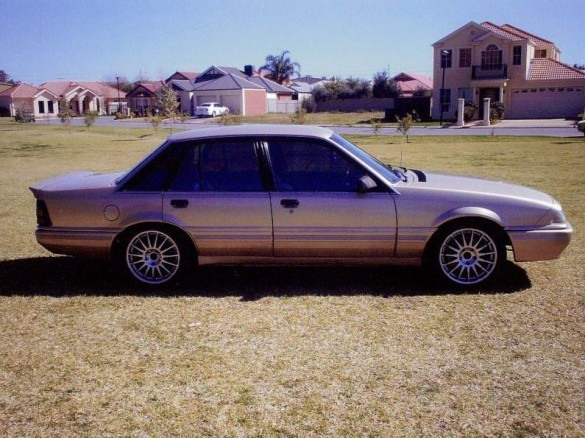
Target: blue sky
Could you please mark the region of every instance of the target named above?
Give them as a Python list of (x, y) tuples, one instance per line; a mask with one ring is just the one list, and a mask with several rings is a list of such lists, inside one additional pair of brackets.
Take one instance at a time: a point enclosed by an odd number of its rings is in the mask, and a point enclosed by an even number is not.
[(166, 78), (177, 70), (201, 71), (212, 65), (239, 67), (249, 64), (260, 67), (268, 54), (277, 54), (286, 49), (290, 51), (292, 60), (300, 63), (302, 75), (349, 77), (371, 79), (376, 72), (386, 70), (392, 75), (402, 72), (432, 74), (432, 43), (469, 22), (491, 21), (497, 24), (511, 24), (556, 43), (562, 53), (562, 62), (585, 64), (585, 9), (579, 0), (345, 0), (297, 0), (289, 1), (269, 0), (198, 0), (0, 0), (2, 39), (0, 67), (14, 79), (36, 84), (51, 80), (106, 80), (119, 75), (132, 81), (141, 76), (153, 80)]

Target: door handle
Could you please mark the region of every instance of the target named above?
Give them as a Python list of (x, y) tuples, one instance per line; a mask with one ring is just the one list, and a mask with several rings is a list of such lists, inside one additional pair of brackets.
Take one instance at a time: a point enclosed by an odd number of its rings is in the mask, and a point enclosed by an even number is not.
[(185, 208), (188, 206), (189, 202), (187, 199), (174, 199), (170, 201), (170, 205), (175, 208)]
[(295, 199), (282, 199), (280, 202), (281, 206), (285, 208), (290, 208), (288, 209), (297, 208), (299, 205), (299, 200)]

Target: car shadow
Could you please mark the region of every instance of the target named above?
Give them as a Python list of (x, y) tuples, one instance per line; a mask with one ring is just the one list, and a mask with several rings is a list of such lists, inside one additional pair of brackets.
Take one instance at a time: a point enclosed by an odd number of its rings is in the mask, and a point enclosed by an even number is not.
[(70, 257), (40, 257), (36, 258), (0, 261), (0, 296), (44, 296), (63, 297), (84, 295), (93, 296), (110, 296), (127, 295), (167, 297), (172, 296), (204, 296), (215, 297), (238, 296), (245, 302), (270, 297), (304, 295), (327, 296), (351, 296), (368, 295), (385, 297), (475, 293), (490, 294), (501, 294), (518, 292), (532, 287), (524, 268), (510, 262), (504, 265), (501, 278), (492, 284), (473, 289), (459, 288), (443, 284), (421, 268), (409, 267), (236, 267), (200, 267), (173, 284), (155, 288), (140, 285), (130, 281), (109, 262)]

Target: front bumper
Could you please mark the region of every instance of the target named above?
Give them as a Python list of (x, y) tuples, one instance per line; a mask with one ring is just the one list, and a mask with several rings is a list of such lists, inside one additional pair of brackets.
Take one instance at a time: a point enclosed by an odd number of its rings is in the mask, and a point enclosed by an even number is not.
[(535, 229), (508, 229), (507, 231), (511, 241), (514, 254), (514, 260), (517, 262), (523, 262), (549, 260), (557, 259), (570, 242), (573, 231), (572, 227), (568, 222), (563, 224), (555, 224)]

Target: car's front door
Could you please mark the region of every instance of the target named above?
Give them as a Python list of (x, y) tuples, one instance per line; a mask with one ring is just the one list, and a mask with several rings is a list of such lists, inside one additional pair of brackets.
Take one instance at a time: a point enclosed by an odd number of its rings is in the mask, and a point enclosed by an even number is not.
[(368, 173), (362, 166), (333, 146), (324, 141), (308, 139), (273, 139), (266, 140), (276, 189), (271, 193), (274, 230), (274, 251), (276, 257), (298, 257), (351, 258), (358, 257), (389, 258), (394, 256), (396, 232), (396, 216), (393, 198), (388, 192), (383, 190), (366, 193), (357, 193), (358, 179)]
[(203, 142), (191, 142), (184, 145), (171, 181), (163, 195), (163, 220), (176, 224), (187, 230), (194, 238), (199, 256), (273, 256), (272, 223), (269, 193), (263, 187), (256, 147), (251, 139), (229, 139)]

